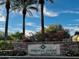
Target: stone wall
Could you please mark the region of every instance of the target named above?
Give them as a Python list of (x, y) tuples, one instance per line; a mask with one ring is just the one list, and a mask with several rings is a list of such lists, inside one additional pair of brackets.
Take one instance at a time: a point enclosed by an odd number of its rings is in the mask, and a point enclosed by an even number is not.
[(78, 53), (78, 44), (73, 42), (65, 42), (56, 41), (52, 42), (13, 42), (12, 44), (14, 45), (14, 49), (17, 50), (23, 50), (27, 52), (27, 48), (29, 44), (60, 44), (60, 52), (61, 54), (59, 55), (65, 55), (67, 51), (72, 51), (76, 53)]

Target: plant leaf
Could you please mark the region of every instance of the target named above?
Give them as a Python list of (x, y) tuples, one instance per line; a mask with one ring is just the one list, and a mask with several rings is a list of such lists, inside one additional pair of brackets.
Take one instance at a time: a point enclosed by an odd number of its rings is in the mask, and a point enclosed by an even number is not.
[(35, 7), (29, 7), (29, 9), (33, 9), (37, 11), (39, 10)]

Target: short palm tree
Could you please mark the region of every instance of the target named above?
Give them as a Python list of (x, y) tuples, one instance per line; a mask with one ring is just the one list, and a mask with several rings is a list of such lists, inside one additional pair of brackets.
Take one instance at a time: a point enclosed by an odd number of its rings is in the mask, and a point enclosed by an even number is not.
[[(12, 4), (13, 10), (22, 10), (22, 14), (23, 14), (23, 37), (25, 37), (25, 17), (28, 11), (29, 14), (32, 15), (31, 11), (29, 9), (34, 9), (34, 10), (38, 11), (38, 9), (35, 7), (32, 6), (34, 4), (36, 4), (36, 2), (37, 0), (13, 0), (13, 4)], [(22, 10), (23, 9), (23, 10)]]
[(8, 37), (8, 26), (9, 16), (10, 4), (10, 0), (5, 0), (7, 1), (2, 0), (2, 3), (1, 1), (0, 5), (3, 5), (5, 3), (7, 4), (5, 6), (7, 15), (6, 16), (5, 29), (5, 41)]
[[(43, 13), (44, 9), (45, 0), (39, 0), (39, 3), (41, 7), (41, 32), (43, 37), (43, 41), (45, 39), (44, 36), (45, 32), (44, 31), (44, 11)], [(52, 3), (53, 3), (53, 0), (47, 0)]]

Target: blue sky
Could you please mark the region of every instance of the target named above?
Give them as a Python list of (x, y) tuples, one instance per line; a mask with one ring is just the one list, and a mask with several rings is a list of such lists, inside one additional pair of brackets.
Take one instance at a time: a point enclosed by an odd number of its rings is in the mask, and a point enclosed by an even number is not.
[[(79, 31), (79, 0), (54, 0), (54, 2), (55, 3), (51, 4), (47, 2), (45, 2), (44, 11), (44, 13), (45, 17), (44, 15), (45, 19), (45, 27), (46, 27), (51, 24), (61, 24), (65, 29), (69, 29), (71, 35), (73, 35), (75, 31)], [(28, 33), (31, 32), (35, 33), (36, 32), (40, 30), (40, 12), (38, 12), (32, 11), (33, 15), (34, 16), (31, 16), (27, 15), (26, 18), (26, 34), (29, 35)], [(11, 13), (10, 11), (9, 25), (9, 32), (13, 32), (12, 33), (19, 31), (20, 33), (22, 30), (22, 15), (21, 11), (19, 12), (15, 11), (15, 13), (13, 10)], [(5, 10), (5, 6), (0, 6), (0, 31), (4, 31), (5, 21), (6, 11)], [(39, 9), (40, 11), (40, 7), (38, 7)]]

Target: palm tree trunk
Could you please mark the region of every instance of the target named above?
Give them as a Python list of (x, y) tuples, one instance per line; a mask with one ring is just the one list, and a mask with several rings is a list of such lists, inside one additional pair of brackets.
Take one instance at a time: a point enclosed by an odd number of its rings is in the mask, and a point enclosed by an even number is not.
[(43, 35), (44, 33), (44, 18), (43, 9), (43, 5), (41, 5), (41, 31)]
[(25, 37), (25, 20), (26, 12), (26, 8), (24, 6), (23, 13), (23, 37)]
[(23, 34), (25, 37), (25, 13), (23, 16)]
[(44, 13), (43, 12), (44, 8), (44, 4), (41, 4), (41, 30), (43, 37), (43, 41), (45, 39), (44, 36), (45, 32), (44, 34)]
[(5, 41), (8, 37), (8, 27), (9, 15), (9, 9), (5, 10), (7, 11), (6, 21), (5, 26)]

